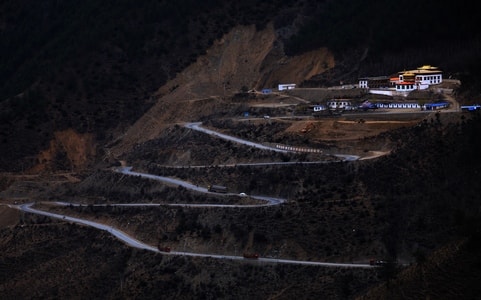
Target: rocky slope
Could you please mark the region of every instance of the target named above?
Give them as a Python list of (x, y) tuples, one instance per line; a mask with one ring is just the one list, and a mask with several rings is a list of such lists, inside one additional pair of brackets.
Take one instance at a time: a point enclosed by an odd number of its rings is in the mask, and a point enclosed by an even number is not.
[[(480, 43), (475, 19), (467, 6), (456, 3), (453, 8), (446, 3), (411, 3), (406, 10), (392, 9), (390, 2), (376, 1), (370, 7), (359, 1), (282, 1), (263, 1), (261, 5), (234, 1), (217, 1), (204, 5), (198, 5), (186, 0), (172, 5), (166, 2), (147, 1), (140, 5), (125, 3), (86, 1), (82, 2), (49, 0), (41, 4), (31, 0), (13, 1), (3, 1), (0, 11), (0, 28), (3, 41), (0, 51), (1, 135), (0, 170), (53, 170), (88, 167), (109, 156), (104, 145), (119, 141), (128, 128), (156, 103), (207, 98), (211, 96), (224, 97), (242, 89), (273, 87), (282, 82), (296, 82), (307, 87), (329, 86), (340, 82), (355, 83), (358, 77), (384, 75), (425, 64), (432, 64), (444, 69), (446, 76), (462, 78), (463, 85), (457, 96), (466, 95), (465, 101), (475, 101), (479, 79), (477, 69)], [(57, 133), (76, 132), (70, 137), (89, 135), (91, 152), (81, 155), (86, 161), (66, 159), (75, 156), (65, 147), (52, 147), (51, 144), (62, 144)], [(436, 16), (442, 16), (444, 21), (433, 27), (425, 34), (420, 33), (417, 25)], [(151, 114), (170, 122), (175, 121), (176, 108), (161, 103), (166, 107), (167, 116), (159, 115), (164, 111), (157, 108)], [(400, 44), (398, 37), (404, 37), (416, 32)]]
[(155, 138), (165, 127), (175, 123), (190, 121), (196, 121), (215, 112), (234, 108), (229, 108), (229, 99), (236, 93), (241, 92), (244, 87), (250, 90), (260, 90), (264, 88), (271, 88), (278, 83), (295, 83), (299, 84), (313, 75), (323, 72), (334, 65), (333, 56), (325, 49), (309, 52), (305, 54), (289, 58), (278, 49), (282, 47), (271, 23), (262, 30), (258, 31), (255, 26), (243, 26), (237, 27), (214, 43), (212, 47), (194, 63), (160, 88), (155, 94), (156, 102), (150, 110), (143, 116), (123, 135), (119, 144), (112, 150), (114, 154), (125, 152), (134, 144)]
[[(115, 174), (107, 168), (123, 160), (144, 171), (185, 179), (203, 186), (220, 180), (235, 191), (288, 197), (288, 204), (254, 211), (185, 208), (128, 209), (84, 207), (55, 210), (115, 225), (153, 245), (160, 241), (188, 250), (235, 254), (238, 250), (257, 250), (263, 255), (330, 261), (365, 261), (376, 256), (414, 264), (402, 272), (394, 265), (374, 270), (347, 270), (274, 265), (270, 266), (168, 256), (128, 248), (103, 232), (24, 213), (0, 206), (0, 292), (6, 298), (102, 298), (231, 299), (233, 294), (246, 298), (305, 298), (350, 299), (365, 294), (367, 299), (405, 297), (404, 287), (410, 286), (411, 298), (471, 298), (476, 296), (479, 262), (472, 256), (479, 251), (479, 161), (479, 115), (441, 113), (397, 123), (368, 119), (295, 120), (317, 96), (309, 93), (309, 99), (293, 94), (267, 96), (242, 92), (289, 82), (315, 87), (355, 80), (360, 75), (380, 75), (427, 63), (445, 67), (447, 76), (462, 77), (464, 83), (454, 96), (461, 101), (464, 95), (478, 97), (477, 81), (479, 37), (471, 30), (476, 19), (459, 16), (462, 3), (446, 6), (441, 3), (407, 3), (418, 10), (382, 10), (392, 2), (376, 1), (376, 15), (361, 1), (266, 1), (262, 3), (215, 1), (203, 6), (184, 0), (164, 11), (168, 2), (148, 1), (137, 4), (114, 1), (25, 1), (1, 2), (0, 29), (7, 42), (1, 43), (0, 74), (2, 79), (1, 126), (0, 169), (17, 171), (0, 175), (0, 200), (4, 205), (37, 200), (93, 203), (132, 202), (165, 203), (222, 201), (216, 197), (204, 196), (143, 179)], [(199, 121), (230, 134), (264, 142), (278, 142), (367, 155), (378, 149), (391, 154), (372, 161), (307, 166), (208, 168), (171, 168), (180, 165), (203, 165), (255, 161), (292, 161), (317, 160), (319, 156), (297, 155), (274, 155), (202, 135), (180, 126), (187, 121)], [(444, 16), (443, 31), (406, 35), (425, 17)], [(239, 118), (246, 109), (258, 116), (269, 114), (274, 117), (244, 122)], [(292, 120), (277, 119), (275, 115), (294, 115)], [(35, 12), (20, 9), (34, 3)], [(371, 286), (388, 283), (368, 293)], [(357, 30), (369, 28), (368, 37)]]

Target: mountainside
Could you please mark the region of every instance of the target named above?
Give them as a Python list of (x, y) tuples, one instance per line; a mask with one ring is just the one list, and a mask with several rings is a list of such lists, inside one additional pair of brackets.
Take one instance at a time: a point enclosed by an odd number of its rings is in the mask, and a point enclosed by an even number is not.
[[(479, 212), (479, 160), (472, 160), (480, 150), (476, 138), (480, 131), (481, 119), (478, 115), (440, 113), (416, 125), (389, 131), (365, 142), (370, 146), (389, 139), (397, 144), (392, 154), (372, 160), (318, 165), (297, 164), (282, 166), (241, 166), (197, 168), (164, 165), (170, 161), (181, 163), (190, 156), (189, 162), (211, 164), (210, 159), (241, 161), (256, 158), (260, 161), (310, 159), (304, 155), (277, 155), (225, 142), (176, 126), (166, 129), (160, 138), (140, 145), (125, 159), (149, 173), (183, 179), (200, 186), (220, 181), (234, 192), (245, 191), (249, 194), (274, 195), (290, 199), (285, 205), (260, 208), (130, 207), (98, 206), (92, 204), (135, 203), (218, 203), (253, 204), (252, 200), (239, 201), (235, 195), (226, 198), (198, 193), (134, 176), (115, 173), (108, 169), (76, 175), (76, 181), (63, 174), (35, 179), (32, 175), (1, 183), (5, 187), (0, 195), (7, 203), (37, 200), (40, 209), (103, 223), (122, 230), (151, 245), (166, 244), (179, 251), (232, 255), (245, 251), (255, 251), (266, 257), (336, 262), (366, 262), (371, 258), (399, 262), (374, 269), (349, 269), (226, 261), (208, 258), (187, 258), (135, 250), (120, 243), (106, 233), (46, 217), (23, 213), (4, 206), (1, 211), (0, 249), (4, 255), (0, 260), (0, 290), (7, 299), (19, 297), (75, 297), (118, 298), (145, 297), (231, 299), (233, 294), (260, 299), (276, 296), (282, 299), (294, 297), (340, 299), (369, 299), (434, 297), (439, 299), (472, 298), (479, 289), (477, 282), (480, 223)], [(253, 130), (239, 131), (240, 135), (255, 133), (258, 138), (271, 138), (273, 127), (284, 132), (283, 124), (259, 125)], [(51, 205), (52, 201), (84, 203), (81, 207)], [(58, 270), (63, 270), (64, 276), (58, 276)]]
[[(152, 94), (165, 83), (193, 62), (211, 46), (213, 42), (238, 24), (264, 24), (290, 3), (286, 2), (279, 6), (267, 1), (260, 6), (232, 1), (214, 1), (200, 5), (194, 1), (181, 1), (174, 3), (147, 1), (140, 4), (129, 1), (82, 1), (45, 1), (41, 3), (27, 0), (2, 2), (0, 9), (1, 38), (0, 85), (1, 122), (2, 144), (9, 147), (1, 147), (0, 164), (2, 170), (14, 170), (29, 169), (41, 162), (38, 155), (52, 143), (63, 144), (54, 136), (56, 132), (71, 128), (80, 135), (94, 133), (94, 143), (87, 146), (99, 147), (124, 131), (152, 105)], [(57, 163), (51, 161), (44, 167), (48, 169), (67, 169), (73, 164), (57, 159)], [(82, 168), (89, 165), (96, 158), (92, 158), (73, 167)], [(59, 149), (52, 156), (69, 156), (64, 149)], [(260, 15), (267, 19), (257, 22), (253, 21)]]
[[(212, 1), (201, 5), (192, 1), (165, 2), (145, 1), (139, 4), (128, 1), (42, 1), (3, 1), (0, 8), (0, 55), (0, 112), (1, 139), (0, 170), (55, 170), (87, 167), (105, 156), (104, 145), (116, 140), (155, 103), (161, 103), (171, 97), (176, 100), (231, 95), (245, 88), (274, 88), (277, 83), (294, 82), (301, 86), (328, 86), (340, 82), (355, 83), (358, 77), (385, 75), (426, 64), (438, 65), (445, 73), (445, 77), (462, 77), (463, 87), (459, 93), (467, 96), (466, 101), (473, 101), (472, 96), (477, 95), (480, 40), (473, 11), (461, 2), (405, 3), (399, 8), (392, 2), (377, 1), (366, 7), (362, 1), (284, 1), (280, 3), (273, 1), (254, 2)], [(82, 139), (71, 138), (81, 148), (93, 148), (83, 156), (85, 160), (74, 160), (62, 136), (71, 129)], [(436, 24), (421, 31), (425, 22)], [(185, 94), (174, 91), (179, 87)]]
[(196, 61), (155, 93), (156, 104), (133, 125), (121, 138), (120, 145), (116, 148), (121, 149), (129, 145), (128, 150), (133, 144), (155, 138), (165, 127), (177, 122), (194, 121), (220, 110), (228, 108), (230, 104), (228, 98), (245, 88), (259, 90), (265, 87), (271, 87), (283, 82), (301, 82), (321, 72), (334, 65), (334, 60), (331, 54), (325, 49), (309, 52), (299, 56), (289, 57), (275, 52), (276, 35), (272, 25), (267, 25), (265, 29), (259, 31), (253, 26), (245, 26), (237, 27), (212, 46), (205, 55), (200, 56)]
[[(0, 295), (6, 299), (133, 299), (293, 299), (474, 299), (479, 295), (480, 203), (480, 146), (481, 118), (479, 112), (459, 112), (459, 104), (481, 102), (481, 38), (476, 11), (463, 1), (370, 1), (327, 0), (255, 1), (135, 1), (9, 0), (0, 3), (0, 254)], [(388, 75), (427, 64), (443, 69), (444, 84), (399, 98), (366, 94), (365, 89), (351, 88), (361, 76)], [(354, 108), (366, 99), (376, 103), (395, 101), (448, 101), (451, 107), (435, 112), (416, 109), (328, 112), (313, 114), (312, 107), (335, 97), (351, 101)], [(153, 247), (142, 251), (120, 242), (111, 234), (114, 227)], [(363, 268), (339, 267), (272, 262), (276, 259), (358, 264)], [(21, 211), (21, 205), (32, 202), (37, 209), (59, 214), (58, 219)], [(108, 226), (108, 231), (75, 224), (61, 216), (80, 218)], [(159, 181), (157, 176), (182, 180), (199, 190)], [(228, 195), (202, 192), (214, 184), (228, 187)], [(118, 166), (129, 166), (146, 177), (118, 173)], [(276, 90), (278, 83), (296, 83), (296, 90), (281, 92)], [(264, 207), (254, 195), (283, 200)], [(212, 135), (187, 126), (189, 122), (200, 122)], [(254, 147), (252, 142), (277, 149), (298, 149), (285, 152)], [(243, 253), (256, 254), (271, 261), (242, 258)], [(244, 144), (222, 138), (222, 134), (249, 141)], [(164, 245), (172, 248), (172, 253), (150, 251)], [(181, 253), (204, 253), (206, 257), (190, 257)], [(213, 255), (240, 257), (227, 260)]]

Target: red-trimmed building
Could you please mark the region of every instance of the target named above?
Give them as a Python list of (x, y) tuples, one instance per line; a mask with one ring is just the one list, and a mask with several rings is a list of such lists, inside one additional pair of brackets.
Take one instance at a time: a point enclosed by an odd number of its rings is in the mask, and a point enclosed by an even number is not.
[(367, 77), (359, 79), (359, 87), (362, 88), (374, 89), (379, 88), (393, 88), (397, 92), (410, 92), (416, 90), (421, 90), (428, 89), (430, 86), (442, 83), (442, 71), (436, 67), (428, 65), (424, 65), (414, 70), (402, 71), (392, 76), (380, 77)]
[(391, 78), (391, 81), (394, 85), (396, 91), (401, 92), (409, 92), (415, 90), (421, 90), (428, 89), (432, 85), (434, 85), (442, 83), (442, 71), (435, 67), (429, 65), (425, 65), (414, 70), (404, 71), (398, 73), (398, 79), (393, 81), (396, 78)]

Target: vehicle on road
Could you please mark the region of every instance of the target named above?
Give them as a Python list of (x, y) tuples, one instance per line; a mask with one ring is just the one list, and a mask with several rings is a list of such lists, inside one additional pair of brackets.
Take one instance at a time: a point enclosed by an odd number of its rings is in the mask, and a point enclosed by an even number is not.
[(240, 195), (238, 196), (243, 197), (247, 197), (247, 194), (243, 192), (242, 192), (238, 194)]
[(243, 257), (249, 259), (257, 259), (259, 258), (259, 254), (257, 253), (243, 253)]
[(371, 259), (370, 261), (370, 265), (380, 266), (387, 265), (389, 262), (385, 260), (379, 260)]
[(209, 192), (222, 193), (227, 193), (228, 190), (227, 187), (218, 185), (210, 185), (208, 186), (208, 190)]
[(167, 246), (158, 245), (158, 250), (162, 252), (170, 252), (171, 250), (171, 248)]

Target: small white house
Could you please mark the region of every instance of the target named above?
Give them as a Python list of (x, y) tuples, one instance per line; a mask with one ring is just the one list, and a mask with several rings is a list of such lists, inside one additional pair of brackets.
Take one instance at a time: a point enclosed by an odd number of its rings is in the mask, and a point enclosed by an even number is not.
[(358, 83), (359, 88), (369, 88), (368, 84), (368, 80), (364, 78), (359, 80), (359, 85)]
[(316, 112), (322, 111), (326, 110), (326, 107), (322, 105), (316, 105), (313, 107), (313, 111)]
[(331, 110), (350, 110), (353, 108), (351, 102), (347, 100), (331, 100), (327, 102), (327, 107)]
[(278, 85), (278, 89), (279, 91), (286, 90), (294, 89), (296, 86), (296, 84), (292, 83), (290, 84), (280, 84)]

